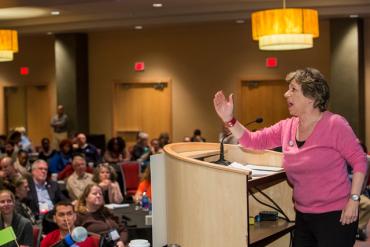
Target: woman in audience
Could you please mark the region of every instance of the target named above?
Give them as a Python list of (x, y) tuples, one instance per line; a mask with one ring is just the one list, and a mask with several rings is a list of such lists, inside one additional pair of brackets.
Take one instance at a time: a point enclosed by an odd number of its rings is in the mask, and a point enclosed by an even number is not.
[(51, 149), (50, 144), (50, 140), (47, 138), (43, 138), (41, 142), (41, 148), (39, 152), (38, 159), (41, 159), (46, 161), (47, 163), (51, 157), (56, 154), (56, 150), (55, 149)]
[(102, 189), (105, 202), (108, 203), (121, 203), (123, 200), (123, 198), (120, 187), (117, 181), (117, 175), (113, 167), (112, 167), (107, 163), (101, 163), (95, 170), (93, 178), (93, 182), (97, 183)]
[(13, 228), (15, 235), (17, 243), (16, 244), (14, 240), (1, 246), (4, 247), (13, 247), (17, 246), (24, 247), (28, 246), (31, 247), (33, 246), (33, 231), (31, 222), (25, 218), (15, 211), (15, 199), (14, 195), (11, 191), (7, 190), (0, 190), (0, 215), (1, 213), (0, 222), (0, 229), (3, 229), (9, 226)]
[(129, 154), (126, 149), (126, 144), (124, 140), (120, 137), (115, 137), (110, 139), (107, 145), (107, 148), (104, 154), (104, 161), (110, 163), (116, 163), (130, 160)]
[(24, 217), (30, 220), (33, 225), (37, 223), (35, 219), (35, 216), (31, 209), (27, 206), (25, 202), (26, 202), (28, 194), (30, 190), (29, 186), (28, 181), (25, 177), (20, 177), (13, 182), (13, 191), (15, 195), (15, 207), (16, 211)]
[(66, 140), (61, 141), (59, 145), (60, 151), (55, 154), (49, 161), (49, 173), (58, 173), (64, 169), (67, 165), (71, 163), (72, 159), (72, 142), (68, 139), (64, 139)]
[(150, 145), (150, 149), (151, 155), (158, 154), (163, 152), (163, 150), (160, 146), (159, 140), (156, 138), (155, 138), (151, 140)]
[(162, 148), (166, 145), (170, 143), (170, 137), (168, 133), (167, 132), (163, 132), (159, 135), (159, 139), (158, 137), (160, 147)]
[(150, 201), (152, 201), (151, 190), (151, 177), (150, 166), (147, 166), (142, 176), (141, 181), (139, 185), (135, 195), (134, 196), (134, 201), (137, 203), (141, 201), (143, 193), (145, 192), (148, 197)]
[(191, 142), (206, 142), (206, 139), (202, 137), (202, 134), (200, 129), (195, 129), (193, 133), (193, 136), (191, 138)]
[(118, 218), (111, 213), (108, 209), (104, 207), (103, 191), (101, 187), (95, 184), (91, 184), (86, 187), (79, 200), (77, 204), (77, 218), (76, 225), (85, 227), (87, 231), (106, 236), (106, 240), (111, 236), (115, 236), (118, 238), (114, 238), (113, 237), (114, 241), (107, 241), (110, 243), (105, 243), (104, 246), (111, 246), (124, 247), (128, 239), (128, 235), (126, 227), (119, 222)]

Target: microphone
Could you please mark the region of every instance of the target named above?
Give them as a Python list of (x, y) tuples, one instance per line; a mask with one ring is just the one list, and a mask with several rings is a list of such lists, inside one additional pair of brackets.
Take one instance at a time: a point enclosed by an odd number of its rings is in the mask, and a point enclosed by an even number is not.
[(245, 124), (245, 126), (247, 126), (254, 123), (262, 123), (263, 122), (263, 118), (261, 117), (257, 117), (256, 119), (252, 121)]
[[(219, 160), (212, 162), (213, 163), (222, 165), (227, 166), (228, 166), (232, 163), (231, 162), (224, 159), (224, 142), (225, 138), (233, 134), (231, 133), (229, 134), (224, 136), (221, 141), (220, 144), (220, 155)], [(253, 123), (261, 123), (263, 122), (263, 118), (261, 117), (257, 117), (254, 121), (248, 122), (248, 123), (244, 125), (247, 126)]]
[(231, 135), (232, 133), (229, 134), (224, 136), (221, 141), (220, 144), (220, 155), (219, 160), (212, 162), (213, 163), (222, 165), (227, 166), (228, 166), (232, 163), (231, 162), (224, 159), (224, 142), (225, 138)]
[(88, 235), (88, 234), (87, 230), (83, 227), (79, 226), (79, 227), (74, 228), (71, 233), (66, 235), (64, 239), (58, 242), (57, 244), (53, 245), (53, 247), (71, 247), (78, 246), (74, 244), (77, 243), (79, 243), (85, 241)]

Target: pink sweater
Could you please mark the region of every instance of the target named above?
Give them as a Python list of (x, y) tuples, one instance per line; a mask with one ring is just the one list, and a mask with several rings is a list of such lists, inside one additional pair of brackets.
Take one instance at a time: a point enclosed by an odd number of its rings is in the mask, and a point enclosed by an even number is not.
[(336, 114), (326, 111), (302, 147), (298, 148), (295, 140), (299, 119), (295, 117), (283, 120), (272, 126), (256, 132), (252, 132), (246, 131), (238, 142), (246, 148), (259, 149), (269, 149), (281, 146), (284, 154), (283, 161), (283, 166), (286, 172), (288, 179), (293, 186), (293, 196), (295, 204), (295, 208), (299, 211), (305, 213), (320, 213), (338, 210), (342, 210), (348, 201), (351, 189), (351, 185), (346, 166), (346, 160), (352, 167), (354, 173), (359, 172), (366, 173), (367, 167), (367, 163), (366, 156), (358, 142), (354, 133), (346, 120), (342, 117)]

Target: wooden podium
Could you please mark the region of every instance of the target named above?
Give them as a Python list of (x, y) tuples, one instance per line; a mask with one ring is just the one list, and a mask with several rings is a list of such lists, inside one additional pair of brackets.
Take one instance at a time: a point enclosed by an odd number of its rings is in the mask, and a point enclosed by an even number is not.
[[(278, 239), (291, 231), (294, 227), (294, 223), (289, 223), (284, 220), (259, 222), (252, 225), (247, 224), (249, 216), (253, 217), (263, 210), (272, 210), (256, 201), (251, 194), (267, 204), (272, 205), (259, 191), (263, 192), (272, 198), (288, 216), (292, 220), (294, 220), (294, 212), (292, 200), (292, 190), (286, 181), (286, 177), (284, 171), (263, 177), (248, 179), (250, 172), (243, 170), (210, 163), (219, 159), (219, 143), (176, 143), (165, 146), (165, 153), (153, 157), (151, 161), (153, 200), (153, 239), (154, 247), (161, 247), (166, 244), (178, 244), (182, 247), (234, 247), (257, 246), (289, 246), (289, 237)], [(271, 151), (255, 151), (243, 149), (237, 145), (225, 145), (225, 159), (242, 163), (272, 166), (281, 166), (283, 154)]]

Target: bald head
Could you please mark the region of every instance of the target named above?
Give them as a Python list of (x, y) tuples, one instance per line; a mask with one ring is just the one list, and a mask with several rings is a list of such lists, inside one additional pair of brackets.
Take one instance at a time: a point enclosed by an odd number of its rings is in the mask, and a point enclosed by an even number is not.
[(13, 163), (12, 159), (9, 157), (5, 157), (1, 159), (0, 164), (0, 171), (4, 172), (2, 173), (4, 177), (9, 177), (7, 178), (14, 176), (14, 175), (16, 172), (16, 170)]
[(64, 106), (62, 105), (58, 105), (57, 107), (57, 111), (58, 115), (63, 115), (64, 113)]

